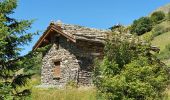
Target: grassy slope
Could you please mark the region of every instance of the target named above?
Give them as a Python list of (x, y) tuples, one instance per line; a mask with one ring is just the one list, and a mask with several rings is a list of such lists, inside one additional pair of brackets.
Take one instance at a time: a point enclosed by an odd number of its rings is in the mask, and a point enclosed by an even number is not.
[[(169, 44), (170, 44), (170, 30), (169, 32), (163, 33), (160, 35), (154, 38), (154, 39), (151, 43), (154, 45), (159, 47), (162, 52), (164, 50), (166, 45)], [(170, 10), (170, 3), (168, 4), (167, 4), (159, 8), (152, 12), (159, 11), (163, 11), (164, 13), (168, 13)], [(164, 20), (163, 22), (159, 24), (159, 26), (163, 26), (165, 28), (170, 28), (170, 21), (168, 21)], [(151, 32), (148, 34), (147, 32), (146, 36), (151, 34)]]
[[(163, 50), (164, 50), (166, 45), (169, 44), (170, 44), (170, 32), (165, 32), (167, 33), (164, 33), (154, 38), (154, 41), (153, 39), (152, 44), (157, 46), (160, 47), (161, 52)], [(167, 4), (155, 10), (156, 11), (163, 11), (164, 13), (168, 13), (169, 10), (170, 12), (170, 4)], [(166, 28), (170, 27), (170, 22), (168, 21), (163, 21), (163, 22), (158, 25), (160, 25), (165, 27)]]
[(164, 33), (154, 38), (154, 39), (151, 43), (156, 46), (160, 48), (161, 51), (164, 50), (166, 45), (169, 44), (170, 44), (170, 32), (165, 32), (167, 33)]
[[(156, 46), (160, 48), (160, 52), (164, 51), (166, 46), (169, 44), (170, 44), (170, 31), (163, 33), (162, 34), (155, 37), (153, 37), (155, 38), (151, 41), (152, 45)], [(159, 24), (159, 25), (163, 26), (165, 28), (170, 28), (170, 22), (169, 21), (165, 21)], [(166, 59), (162, 60), (162, 61), (168, 65), (170, 65), (170, 59)], [(150, 33), (147, 33), (143, 36), (149, 36), (153, 33), (151, 31)]]
[[(162, 33), (162, 34), (155, 37), (153, 37), (155, 38), (151, 41), (152, 45), (159, 47), (162, 52), (164, 50), (166, 45), (169, 44), (170, 44), (170, 31), (168, 32)], [(150, 40), (151, 39), (150, 36), (151, 38), (153, 33), (151, 32), (153, 31), (149, 32), (148, 32), (141, 36), (142, 38), (146, 40)], [(166, 28), (170, 28), (170, 22), (168, 21), (163, 21), (163, 22), (157, 25), (158, 27), (158, 25), (161, 26), (163, 26), (166, 30)]]

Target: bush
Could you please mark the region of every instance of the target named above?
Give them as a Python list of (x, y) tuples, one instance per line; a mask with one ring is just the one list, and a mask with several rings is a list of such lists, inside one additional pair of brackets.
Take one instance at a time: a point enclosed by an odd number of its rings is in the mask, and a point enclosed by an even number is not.
[(157, 12), (153, 12), (151, 15), (151, 19), (154, 23), (158, 23), (165, 18), (165, 13), (161, 11), (155, 11)]
[(111, 39), (106, 42), (105, 47), (105, 53), (103, 61), (96, 65), (100, 67), (95, 67), (94, 75), (95, 77), (95, 84), (101, 96), (105, 98), (105, 100), (162, 100), (163, 96), (163, 91), (167, 88), (169, 79), (168, 68), (153, 55), (149, 52), (151, 52), (150, 44), (144, 43), (135, 37), (127, 35), (128, 34), (117, 34), (113, 33), (113, 35)]
[(151, 31), (152, 27), (152, 20), (151, 22), (150, 18), (146, 17), (142, 17), (137, 20), (135, 20), (131, 26), (131, 30), (130, 28), (131, 33), (136, 33), (137, 35), (141, 35), (147, 32)]

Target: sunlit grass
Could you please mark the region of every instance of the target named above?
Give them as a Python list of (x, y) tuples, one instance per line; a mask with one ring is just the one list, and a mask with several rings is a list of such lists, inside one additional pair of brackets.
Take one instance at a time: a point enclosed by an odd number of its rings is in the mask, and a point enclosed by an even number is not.
[(76, 88), (71, 88), (71, 87), (63, 89), (52, 88), (46, 89), (48, 88), (38, 88), (35, 86), (40, 85), (40, 76), (33, 76), (32, 78), (26, 87), (26, 88), (30, 88), (32, 92), (31, 94), (31, 98), (29, 99), (34, 100), (96, 100), (96, 89), (92, 87)]
[(152, 44), (160, 48), (161, 51), (164, 50), (166, 45), (170, 44), (170, 32), (169, 32), (162, 34), (154, 38), (154, 41), (153, 39)]
[[(40, 83), (39, 81), (39, 77), (34, 77), (32, 81), (31, 80), (31, 85), (29, 87), (31, 88), (32, 92), (31, 96), (31, 100), (97, 100), (96, 97), (96, 89), (91, 87), (92, 88), (83, 87), (85, 88), (68, 88), (64, 89), (48, 88), (50, 89), (44, 88), (36, 88), (35, 86), (39, 84)], [(164, 92), (168, 94), (165, 96), (163, 100), (170, 100), (170, 89), (168, 89)]]
[(60, 90), (62, 89), (58, 90), (60, 89), (41, 89), (36, 88), (32, 89), (32, 99), (35, 100), (96, 100), (96, 90), (92, 88), (90, 89), (66, 89)]

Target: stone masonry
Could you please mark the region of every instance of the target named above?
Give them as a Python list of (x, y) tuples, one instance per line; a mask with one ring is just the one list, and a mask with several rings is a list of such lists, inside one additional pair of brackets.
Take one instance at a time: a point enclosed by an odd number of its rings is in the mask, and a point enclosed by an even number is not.
[[(92, 80), (93, 60), (97, 57), (102, 58), (103, 54), (103, 50), (104, 46), (103, 42), (106, 35), (107, 31), (94, 29), (82, 27), (83, 26), (67, 25), (69, 24), (61, 26), (64, 33), (68, 34), (76, 39), (76, 43), (73, 42), (67, 39), (65, 36), (61, 35), (57, 32), (55, 32), (55, 35), (49, 35), (52, 37), (48, 38), (52, 42), (49, 42), (53, 45), (51, 47), (42, 58), (41, 80), (42, 85), (52, 85), (58, 87), (64, 87), (69, 82), (74, 82), (79, 86), (91, 86), (92, 84)], [(54, 75), (54, 72), (55, 62), (59, 61), (60, 63), (60, 77), (56, 78)], [(58, 38), (55, 37), (57, 34)], [(55, 40), (58, 39), (60, 40)]]

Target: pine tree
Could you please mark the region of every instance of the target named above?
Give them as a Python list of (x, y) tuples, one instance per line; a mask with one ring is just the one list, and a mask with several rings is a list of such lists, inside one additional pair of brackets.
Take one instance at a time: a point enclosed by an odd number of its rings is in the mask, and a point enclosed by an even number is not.
[(21, 56), (20, 53), (23, 49), (22, 47), (32, 41), (32, 36), (36, 34), (37, 33), (27, 33), (27, 31), (31, 28), (31, 24), (33, 23), (32, 19), (31, 21), (27, 20), (18, 20), (10, 17), (10, 15), (14, 13), (14, 10), (17, 6), (17, 0), (1, 0), (0, 3), (0, 100), (2, 99), (5, 100), (22, 99), (31, 94), (29, 89), (22, 88), (27, 84), (28, 79), (30, 79), (32, 75), (32, 73), (30, 73), (26, 72), (24, 68), (27, 67), (27, 68), (30, 67), (34, 66), (34, 65), (31, 58), (35, 55), (32, 53), (30, 53), (24, 56)]

